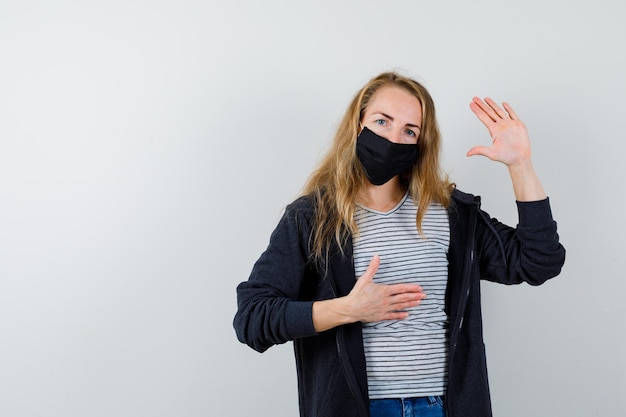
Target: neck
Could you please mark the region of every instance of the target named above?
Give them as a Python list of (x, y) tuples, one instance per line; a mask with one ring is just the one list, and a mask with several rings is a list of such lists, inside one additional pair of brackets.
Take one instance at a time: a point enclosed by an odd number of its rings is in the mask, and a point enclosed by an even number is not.
[(398, 175), (386, 183), (380, 186), (376, 186), (370, 183), (366, 184), (359, 194), (359, 200), (360, 204), (373, 210), (384, 212), (390, 210), (400, 202), (406, 192), (406, 188), (401, 185)]

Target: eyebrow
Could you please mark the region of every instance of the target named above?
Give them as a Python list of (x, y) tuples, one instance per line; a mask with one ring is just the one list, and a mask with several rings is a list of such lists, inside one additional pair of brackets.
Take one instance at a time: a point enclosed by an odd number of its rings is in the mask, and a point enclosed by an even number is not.
[[(392, 121), (394, 121), (394, 118), (389, 115), (382, 112), (376, 112), (373, 114), (378, 114), (382, 115)], [(409, 123), (407, 123), (406, 126), (411, 127), (417, 128), (421, 130), (421, 126), (415, 124)]]

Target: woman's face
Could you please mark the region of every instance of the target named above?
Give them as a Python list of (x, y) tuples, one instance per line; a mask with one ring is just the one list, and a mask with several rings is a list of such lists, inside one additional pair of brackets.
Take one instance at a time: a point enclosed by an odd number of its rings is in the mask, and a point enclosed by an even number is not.
[(419, 100), (414, 96), (404, 89), (394, 86), (386, 86), (380, 88), (371, 98), (361, 121), (362, 127), (366, 127), (375, 133), (394, 143), (416, 144), (421, 130), (422, 120), (422, 109)]

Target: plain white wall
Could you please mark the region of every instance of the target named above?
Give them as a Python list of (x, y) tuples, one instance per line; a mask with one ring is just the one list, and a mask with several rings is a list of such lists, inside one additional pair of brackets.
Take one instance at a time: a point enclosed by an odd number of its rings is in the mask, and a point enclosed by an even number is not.
[(284, 208), (296, 195), (326, 147), (350, 98), (363, 83), (382, 70), (398, 69), (424, 82), (435, 98), (445, 142), (445, 167), (462, 190), (482, 195), (485, 209), (498, 218), (515, 225), (516, 213), (506, 168), (485, 159), (464, 157), (469, 147), (489, 142), (488, 134), (467, 107), (474, 94), (510, 101), (530, 129), (537, 169), (549, 194), (568, 256), (563, 274), (541, 287), (484, 285), (485, 328), (494, 411), (497, 416), (617, 416), (626, 414), (626, 320), (621, 185), (624, 178), (625, 8), (622, 1), (573, 2), (569, 1), (292, 1), (0, 1), (0, 416), (296, 416), (297, 394), (291, 343), (276, 347), (261, 355), (237, 342), (231, 323), (236, 307), (235, 286), (248, 275)]

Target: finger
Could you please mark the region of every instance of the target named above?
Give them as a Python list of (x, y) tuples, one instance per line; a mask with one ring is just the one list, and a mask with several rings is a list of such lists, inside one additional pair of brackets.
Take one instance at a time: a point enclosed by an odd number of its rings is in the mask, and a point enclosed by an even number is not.
[(427, 298), (426, 293), (421, 292), (419, 293), (413, 293), (410, 295), (396, 296), (393, 301), (390, 305), (393, 306), (393, 310), (403, 310), (407, 308), (413, 307), (419, 304), (423, 300)]
[(423, 289), (420, 285), (416, 284), (390, 284), (386, 286), (387, 294), (390, 295), (395, 296), (403, 294), (412, 294), (419, 293), (423, 294)]
[[(483, 107), (475, 101), (470, 102), (470, 108), (473, 112), (484, 125), (488, 128), (495, 123), (495, 113), (493, 117), (488, 114), (484, 107)], [(475, 100), (479, 100), (480, 103), (480, 99), (475, 98)]]
[(487, 157), (491, 159), (493, 153), (490, 147), (482, 146), (476, 146), (472, 148), (466, 154), (468, 157), (476, 155), (481, 155)]
[(503, 119), (504, 118), (508, 118), (509, 116), (495, 101), (488, 97), (487, 98), (486, 96), (485, 101), (493, 111), (497, 114), (499, 118)]
[(371, 259), (369, 264), (368, 267), (364, 273), (360, 278), (361, 279), (359, 280), (364, 279), (367, 281), (373, 281), (373, 279), (375, 275), (378, 270), (380, 263), (380, 258), (378, 255), (374, 255)]
[[(479, 107), (491, 120), (491, 121), (495, 122), (501, 118), (491, 105), (487, 103), (478, 97), (474, 97), (472, 101), (475, 105)], [(486, 97), (486, 100), (490, 101), (493, 105), (497, 106), (494, 101)]]
[(386, 313), (382, 316), (382, 320), (403, 320), (409, 317), (409, 313), (405, 311), (391, 311)]
[(409, 309), (417, 306), (421, 303), (422, 299), (421, 297), (420, 299), (408, 302), (394, 304), (393, 307), (393, 311), (405, 311)]
[(504, 102), (503, 101), (503, 105), (505, 109), (509, 115), (511, 119), (515, 120), (519, 120), (519, 118), (515, 111), (513, 109), (508, 103)]

